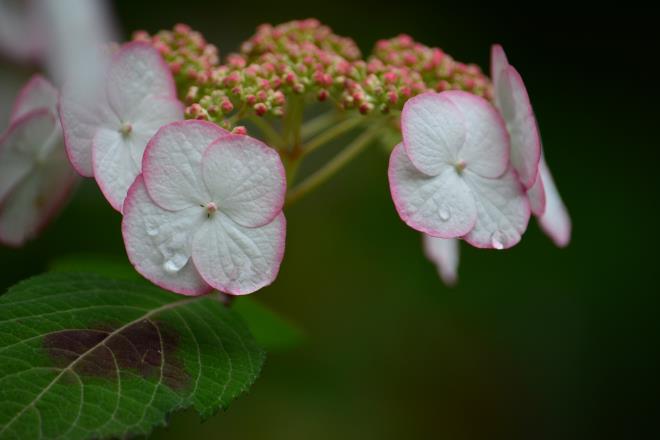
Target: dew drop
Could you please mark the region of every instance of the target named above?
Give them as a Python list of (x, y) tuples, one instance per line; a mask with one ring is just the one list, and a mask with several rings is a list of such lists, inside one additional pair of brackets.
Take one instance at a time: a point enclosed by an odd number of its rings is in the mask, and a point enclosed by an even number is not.
[(186, 264), (189, 258), (183, 254), (175, 254), (168, 258), (163, 265), (163, 269), (167, 272), (173, 274), (179, 272)]
[(147, 231), (147, 235), (152, 236), (152, 237), (157, 235), (159, 231), (158, 232), (158, 228), (148, 228)]
[(491, 239), (491, 243), (493, 248), (498, 250), (502, 250), (504, 247), (499, 234), (497, 232), (492, 235)]
[(444, 221), (448, 221), (450, 217), (450, 212), (449, 208), (445, 207), (441, 207), (438, 212), (441, 220)]

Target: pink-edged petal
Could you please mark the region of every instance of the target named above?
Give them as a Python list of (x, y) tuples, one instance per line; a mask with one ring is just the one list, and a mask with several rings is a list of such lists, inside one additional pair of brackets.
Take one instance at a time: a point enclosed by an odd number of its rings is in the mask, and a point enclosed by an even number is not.
[(0, 203), (15, 186), (30, 173), (34, 165), (35, 160), (44, 146), (56, 135), (56, 120), (50, 111), (46, 109), (39, 109), (24, 115), (15, 120), (7, 131), (0, 139)]
[(546, 194), (544, 184), (542, 177), (542, 173), (540, 171), (537, 173), (537, 177), (534, 184), (527, 192), (528, 197), (530, 202), (530, 207), (533, 215), (537, 217), (541, 216), (545, 213), (546, 207)]
[(477, 210), (474, 199), (468, 187), (463, 181), (454, 168), (449, 168), (437, 176), (429, 176), (418, 171), (408, 157), (403, 147), (400, 143), (393, 151), (390, 158), (388, 174), (391, 193), (396, 208), (402, 220), (412, 228), (433, 236), (447, 238), (459, 237), (467, 233), (474, 227), (477, 215)]
[(133, 148), (132, 141), (116, 130), (102, 128), (97, 131), (93, 141), (93, 156), (94, 176), (102, 192), (112, 207), (122, 213), (122, 207), (129, 188), (140, 172), (140, 164), (133, 159), (131, 152)]
[(143, 101), (139, 111), (140, 117), (131, 123), (131, 131), (124, 136), (131, 142), (131, 154), (135, 162), (141, 166), (142, 158), (147, 145), (149, 141), (160, 128), (172, 122), (183, 120), (184, 112), (183, 104), (178, 100), (171, 98), (154, 98)]
[(37, 163), (30, 174), (9, 194), (0, 207), (0, 242), (12, 246), (20, 246), (30, 239), (35, 237), (59, 212), (68, 199), (77, 180), (77, 175), (70, 165), (66, 156), (61, 140), (43, 161)]
[(216, 139), (229, 133), (211, 122), (192, 120), (184, 121), (171, 123), (161, 128), (148, 143), (143, 157), (142, 168), (147, 189), (153, 200), (164, 209), (177, 210), (193, 205), (207, 204), (211, 199), (202, 178), (202, 156), (207, 147)]
[(501, 45), (497, 44), (491, 45), (491, 78), (494, 85), (499, 81), (500, 74), (509, 64), (506, 54)]
[(518, 243), (527, 227), (530, 215), (530, 209), (529, 202), (515, 172), (511, 169), (497, 179), (484, 178), (475, 173), (465, 172), (465, 181), (472, 191), (477, 208), (477, 219), (474, 228), (463, 238), (469, 243), (476, 247), (483, 248), (506, 249)]
[(221, 211), (244, 227), (257, 227), (269, 223), (279, 214), (282, 209), (286, 192), (286, 176), (279, 154), (274, 150), (256, 139), (241, 135), (226, 135), (213, 142), (204, 153), (202, 165), (204, 181), (210, 195)]
[(58, 108), (64, 136), (67, 154), (71, 163), (78, 173), (86, 177), (92, 177), (94, 173), (92, 158), (93, 139), (99, 129), (103, 128), (117, 130), (121, 125), (120, 121), (109, 108), (104, 96), (77, 89), (75, 84), (66, 84), (61, 93)]
[(255, 228), (246, 228), (236, 223), (228, 217), (218, 212), (198, 230), (193, 240), (193, 262), (206, 282), (218, 290), (235, 295), (249, 294), (273, 282), (278, 273), (284, 252), (286, 229), (286, 221), (282, 213), (275, 217), (271, 223)]
[(483, 98), (463, 91), (448, 91), (441, 94), (451, 101), (462, 114), (464, 119), (466, 132), (465, 141), (457, 154), (457, 159), (464, 164), (466, 168), (484, 177), (494, 178), (503, 174), (508, 167), (510, 144), (504, 121), (495, 108)]
[(162, 288), (185, 295), (200, 295), (213, 290), (200, 276), (191, 259), (191, 243), (194, 232), (206, 218), (205, 212), (198, 207), (176, 212), (164, 210), (155, 204), (149, 196), (141, 176), (135, 180), (128, 193), (124, 206), (124, 216), (122, 222), (122, 233), (128, 257), (135, 268), (141, 275)]
[(58, 98), (58, 92), (52, 84), (40, 75), (34, 75), (21, 90), (14, 104), (11, 114), (10, 123), (14, 122), (21, 117), (32, 111), (39, 109), (47, 109), (55, 112)]
[(423, 245), (425, 254), (436, 266), (439, 276), (446, 285), (453, 286), (456, 284), (458, 278), (459, 252), (459, 239), (446, 239), (434, 237), (423, 233)]
[(458, 152), (465, 140), (466, 128), (462, 114), (451, 101), (441, 94), (433, 93), (425, 93), (409, 99), (405, 104), (401, 116), (401, 125), (403, 140), (407, 155), (418, 170), (428, 175), (437, 175), (448, 167), (456, 163)]
[(529, 188), (534, 184), (538, 171), (538, 166), (541, 154), (541, 141), (535, 116), (523, 81), (520, 75), (512, 66), (508, 66), (501, 73), (497, 83), (494, 83), (494, 90), (495, 100), (505, 121), (511, 140), (511, 161), (525, 188)]
[(133, 121), (141, 118), (140, 108), (145, 100), (156, 98), (176, 98), (176, 89), (171, 72), (158, 51), (149, 44), (142, 42), (132, 42), (123, 46), (114, 57), (110, 65), (107, 77), (107, 93), (110, 106), (124, 121), (132, 123)]
[(566, 207), (561, 198), (547, 164), (542, 157), (539, 170), (545, 189), (546, 199), (546, 209), (544, 214), (539, 219), (539, 224), (544, 231), (553, 241), (559, 247), (565, 247), (570, 243), (572, 227), (572, 223)]

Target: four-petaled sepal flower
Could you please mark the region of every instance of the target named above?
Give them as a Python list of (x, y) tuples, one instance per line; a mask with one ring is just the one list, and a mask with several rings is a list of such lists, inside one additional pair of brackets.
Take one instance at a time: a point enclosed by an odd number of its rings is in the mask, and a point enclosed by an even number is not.
[(502, 118), (492, 105), (484, 99), (465, 92), (449, 91), (438, 94), (426, 93), (409, 100), (404, 107), (401, 120), (403, 142), (394, 149), (390, 158), (389, 177), (391, 192), (398, 213), (409, 226), (434, 237), (447, 238), (461, 237), (476, 247), (501, 249), (508, 248), (518, 243), (527, 226), (530, 214), (529, 203), (523, 188), (509, 162), (509, 137)]
[(76, 89), (76, 84), (65, 85), (60, 101), (60, 113), (68, 154), (72, 164), (81, 175), (95, 178), (105, 197), (116, 210), (121, 211), (128, 189), (141, 171), (142, 156), (148, 141), (160, 127), (171, 122), (183, 119), (183, 105), (177, 100), (175, 84), (170, 71), (158, 51), (146, 43), (134, 42), (125, 45), (115, 54), (110, 62), (102, 85), (94, 92)]
[(71, 167), (65, 153), (61, 129), (56, 110), (57, 90), (44, 78), (38, 75), (33, 77), (21, 91), (13, 108), (8, 129), (0, 138), (0, 242), (12, 246), (20, 246), (27, 240), (35, 237), (42, 228), (55, 216), (68, 198), (77, 179), (77, 175)]
[(211, 123), (193, 120), (172, 123), (160, 129), (150, 142), (144, 154), (142, 172), (130, 189), (126, 199), (122, 227), (127, 253), (136, 270), (156, 284), (174, 292), (189, 295), (203, 294), (214, 288), (227, 293), (238, 295), (251, 293), (271, 283), (277, 275), (284, 251), (286, 222), (282, 211), (286, 189), (284, 168), (277, 152), (259, 141), (248, 136), (231, 134)]

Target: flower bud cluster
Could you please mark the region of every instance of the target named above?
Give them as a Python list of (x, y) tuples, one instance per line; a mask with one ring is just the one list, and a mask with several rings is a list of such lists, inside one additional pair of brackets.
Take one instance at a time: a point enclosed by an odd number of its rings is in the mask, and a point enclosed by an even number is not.
[(253, 36), (242, 44), (239, 53), (229, 54), (224, 64), (219, 64), (217, 48), (206, 43), (202, 36), (185, 25), (176, 25), (173, 31), (162, 31), (152, 37), (141, 31), (133, 38), (150, 42), (160, 50), (175, 76), (180, 96), (187, 106), (185, 115), (189, 118), (210, 120), (231, 129), (230, 119), (234, 122), (250, 114), (280, 116), (284, 114), (288, 100), (297, 97), (307, 100), (332, 101), (342, 110), (356, 110), (363, 114), (400, 110), (409, 98), (427, 91), (464, 90), (490, 99), (492, 94), (490, 82), (477, 66), (457, 62), (438, 48), (429, 48), (404, 35), (378, 42), (371, 57), (365, 62), (356, 44), (349, 38), (335, 35), (330, 28), (313, 19), (287, 22), (276, 26), (262, 24)]
[(420, 74), (427, 87), (438, 92), (449, 90), (463, 90), (492, 100), (492, 87), (490, 81), (477, 65), (458, 62), (439, 48), (431, 48), (415, 41), (410, 36), (403, 34), (388, 40), (379, 40), (376, 44), (372, 55), (369, 60), (370, 63), (379, 61), (387, 65), (410, 69)]
[(179, 93), (185, 93), (190, 86), (208, 81), (212, 72), (219, 64), (219, 54), (217, 48), (212, 44), (207, 43), (202, 34), (191, 29), (187, 24), (176, 24), (172, 30), (163, 30), (152, 36), (144, 31), (138, 31), (133, 34), (133, 41), (142, 41), (152, 44), (161, 54), (169, 66), (175, 79)]

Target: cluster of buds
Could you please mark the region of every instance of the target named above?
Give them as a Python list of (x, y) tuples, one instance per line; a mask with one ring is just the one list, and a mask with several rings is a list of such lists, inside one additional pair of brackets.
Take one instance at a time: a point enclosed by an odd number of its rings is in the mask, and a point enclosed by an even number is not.
[(217, 48), (212, 44), (207, 43), (202, 34), (191, 29), (187, 24), (176, 24), (172, 31), (164, 30), (152, 36), (144, 31), (138, 31), (134, 33), (133, 40), (147, 42), (154, 46), (161, 54), (169, 66), (176, 81), (177, 88), (180, 92), (195, 84), (207, 82), (212, 72), (219, 64), (219, 56)]
[(450, 90), (462, 90), (492, 100), (492, 87), (490, 81), (477, 65), (458, 62), (439, 48), (431, 48), (415, 41), (410, 36), (403, 34), (388, 40), (381, 40), (377, 42), (369, 62), (381, 62), (387, 65), (410, 69), (420, 74), (429, 89), (439, 92)]
[(345, 77), (338, 80), (344, 85), (337, 99), (341, 109), (358, 109), (360, 113), (367, 114), (377, 110), (383, 113), (387, 113), (392, 109), (401, 109), (406, 100), (411, 97), (424, 92), (428, 89), (421, 76), (413, 70), (405, 67), (389, 66), (379, 61), (371, 62), (358, 61), (353, 64), (349, 74)]
[(175, 75), (180, 97), (187, 104), (186, 113), (187, 118), (210, 120), (229, 129), (235, 121), (251, 114), (259, 116), (282, 116), (290, 99), (297, 97), (303, 100), (332, 101), (342, 110), (356, 110), (363, 114), (400, 110), (409, 98), (427, 91), (462, 90), (491, 99), (491, 83), (476, 65), (468, 65), (455, 61), (440, 49), (427, 47), (404, 35), (378, 42), (371, 57), (366, 61), (362, 60), (360, 51), (354, 41), (334, 34), (331, 29), (315, 19), (288, 22), (275, 26), (267, 24), (260, 26), (254, 35), (242, 44), (239, 53), (230, 54), (224, 64), (219, 64), (216, 47), (206, 43), (202, 36), (185, 25), (176, 25), (173, 31), (162, 31), (152, 37), (143, 32), (136, 33), (134, 39), (150, 42), (161, 52)]

